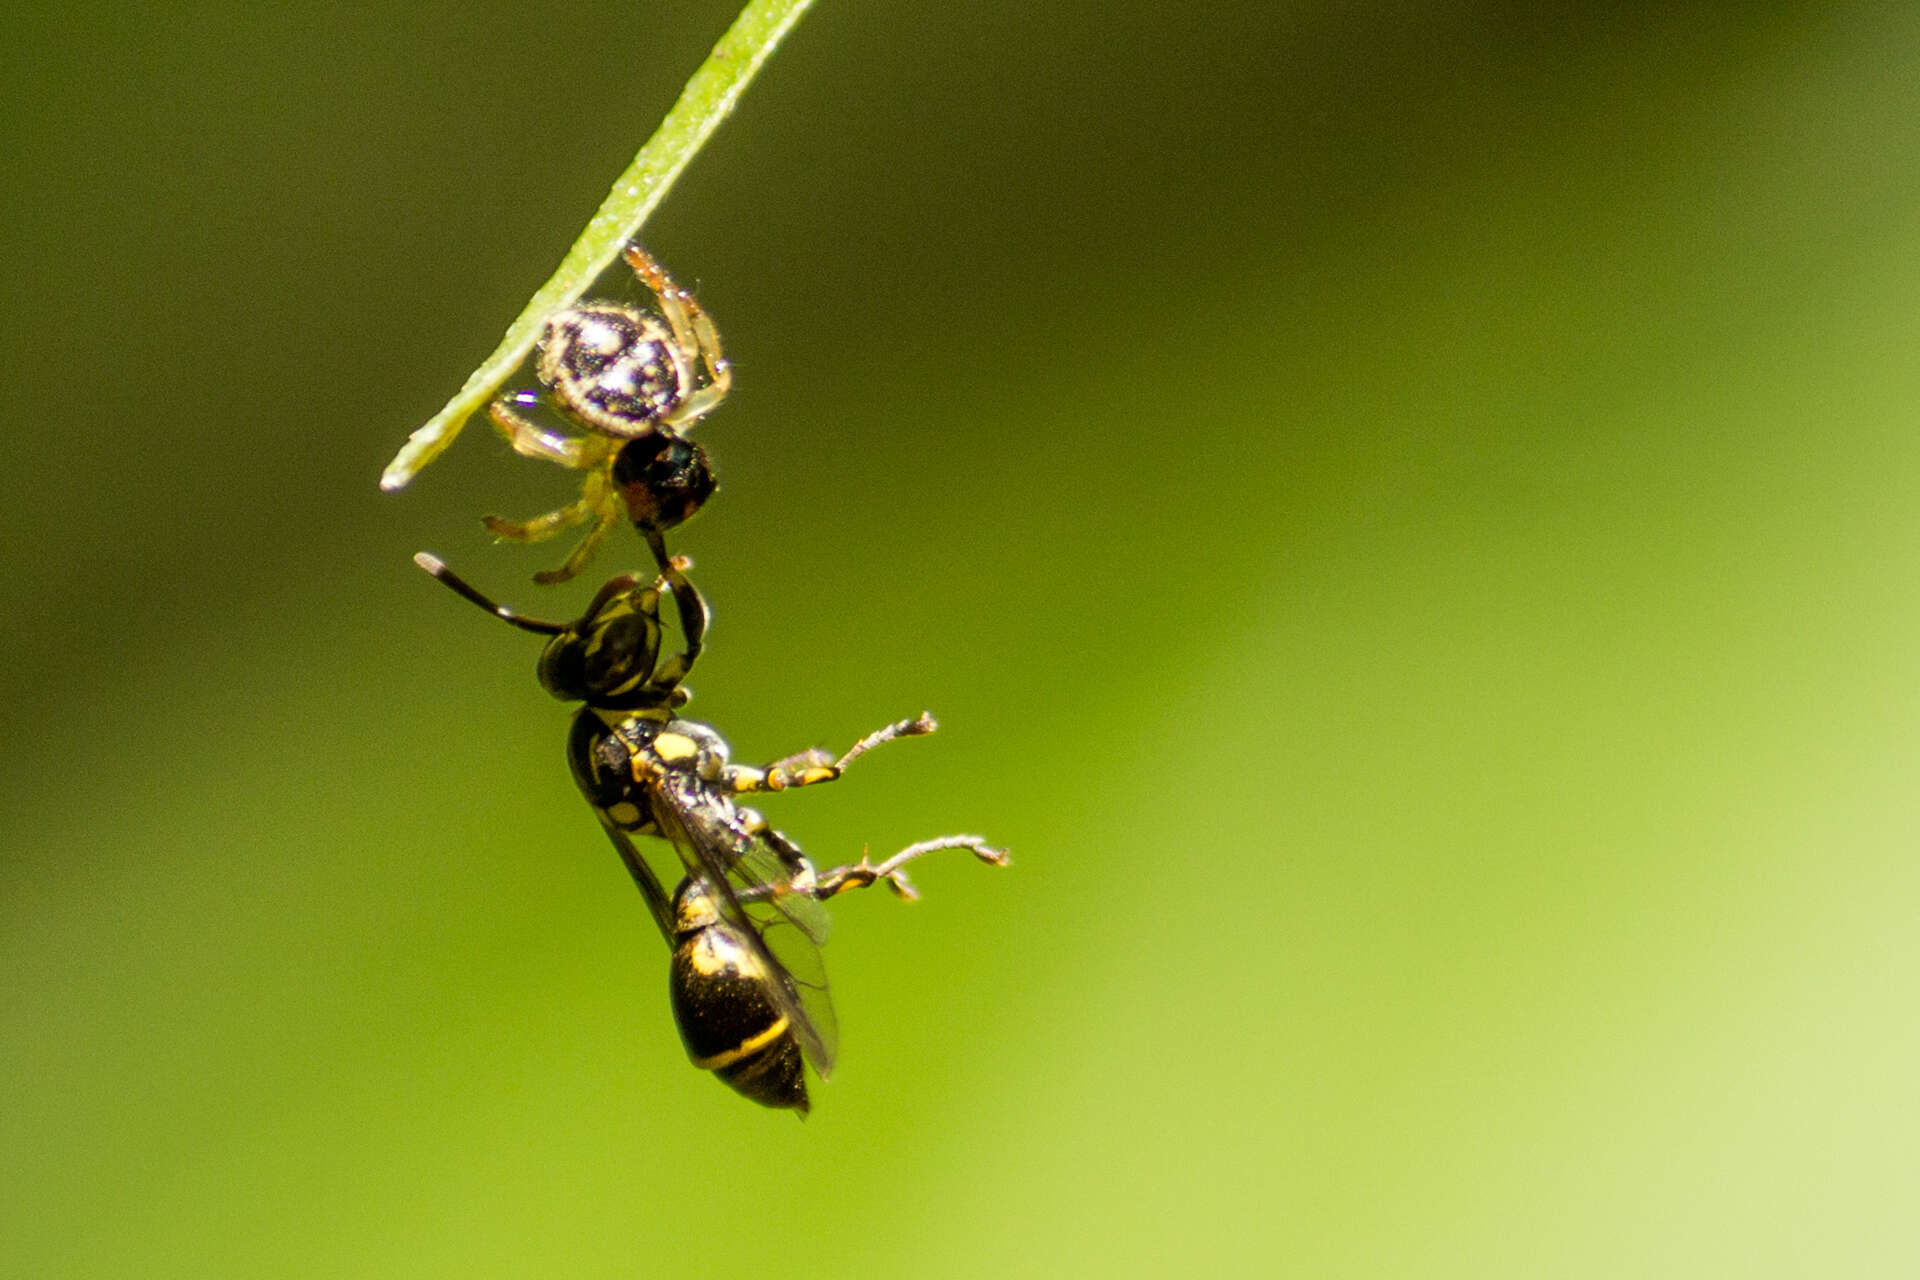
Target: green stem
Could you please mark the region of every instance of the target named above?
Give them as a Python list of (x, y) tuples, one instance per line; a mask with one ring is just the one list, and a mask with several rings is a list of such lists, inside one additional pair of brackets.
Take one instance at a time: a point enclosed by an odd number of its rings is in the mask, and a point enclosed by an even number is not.
[(686, 166), (729, 113), (762, 65), (813, 0), (750, 0), (686, 85), (674, 106), (619, 179), (558, 267), (509, 327), (495, 350), (470, 376), (448, 404), (412, 434), (381, 476), (380, 487), (387, 491), (399, 490), (452, 443), (473, 413), (485, 405), (530, 354), (546, 317), (574, 303), (634, 236)]

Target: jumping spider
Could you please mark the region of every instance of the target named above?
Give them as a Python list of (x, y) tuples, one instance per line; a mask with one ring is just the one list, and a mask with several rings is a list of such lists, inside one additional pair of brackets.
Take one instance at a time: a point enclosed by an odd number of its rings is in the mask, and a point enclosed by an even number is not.
[(550, 316), (538, 341), (535, 372), (553, 411), (583, 434), (572, 435), (538, 426), (513, 406), (539, 403), (541, 392), (520, 392), (493, 400), (487, 415), (517, 453), (586, 472), (579, 500), (524, 521), (484, 516), (486, 527), (498, 537), (527, 542), (542, 541), (587, 520), (593, 524), (559, 568), (533, 575), (542, 584), (565, 582), (580, 571), (624, 512), (664, 562), (662, 532), (689, 519), (714, 492), (715, 483), (705, 451), (678, 433), (714, 409), (729, 391), (732, 375), (711, 319), (644, 249), (629, 245), (622, 257), (654, 297), (659, 314), (608, 301), (586, 302)]

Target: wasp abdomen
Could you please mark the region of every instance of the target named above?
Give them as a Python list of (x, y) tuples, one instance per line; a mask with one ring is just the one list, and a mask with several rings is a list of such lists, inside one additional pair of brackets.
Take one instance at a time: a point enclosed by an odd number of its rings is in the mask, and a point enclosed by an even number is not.
[(671, 999), (675, 1020), (693, 1064), (712, 1072), (743, 1096), (768, 1107), (794, 1109), (804, 1115), (809, 1109), (801, 1050), (787, 1018), (770, 994), (770, 984), (779, 981), (724, 924), (714, 923), (678, 939), (671, 966)]

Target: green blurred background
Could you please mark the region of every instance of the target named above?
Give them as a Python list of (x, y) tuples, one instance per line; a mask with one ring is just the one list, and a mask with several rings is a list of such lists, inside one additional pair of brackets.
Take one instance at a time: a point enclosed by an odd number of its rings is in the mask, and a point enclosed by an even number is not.
[(490, 547), (474, 517), (551, 507), (571, 483), (475, 428), (401, 496), (376, 491), (379, 468), (489, 349), (732, 16), (728, 3), (27, 6), (4, 49), (5, 368), (12, 422), (3, 468), (6, 753), (0, 773), (1, 1271), (22, 1276), (926, 1275), (1759, 1276), (1911, 1274), (1920, 1263), (1918, 705), (1920, 689), (1920, 11), (1909, 5), (1645, 6), (1009, 3), (948, 6), (821, 0), (647, 229), (646, 240), (716, 314), (738, 368), (735, 397), (702, 428), (726, 492), (681, 538), (718, 613), (695, 704), (750, 759), (831, 744), (928, 705), (946, 728), (768, 811), (826, 863), (959, 828), (1012, 845), (1012, 870), (929, 860), (921, 905), (842, 899), (832, 947), (843, 1063), (806, 1124), (753, 1108), (686, 1064), (664, 1006), (665, 953), (563, 767), (565, 712), (532, 682), (533, 640), (482, 619), (408, 563), (423, 546), (527, 609), (575, 611), (591, 589), (527, 583), (558, 551)]

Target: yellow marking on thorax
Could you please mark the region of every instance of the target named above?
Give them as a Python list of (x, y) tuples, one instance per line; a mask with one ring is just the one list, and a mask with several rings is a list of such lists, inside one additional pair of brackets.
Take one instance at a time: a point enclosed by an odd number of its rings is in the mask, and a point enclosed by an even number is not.
[(652, 744), (653, 752), (663, 761), (669, 763), (679, 763), (693, 759), (699, 755), (699, 746), (694, 740), (682, 734), (671, 732), (661, 732), (654, 737)]

